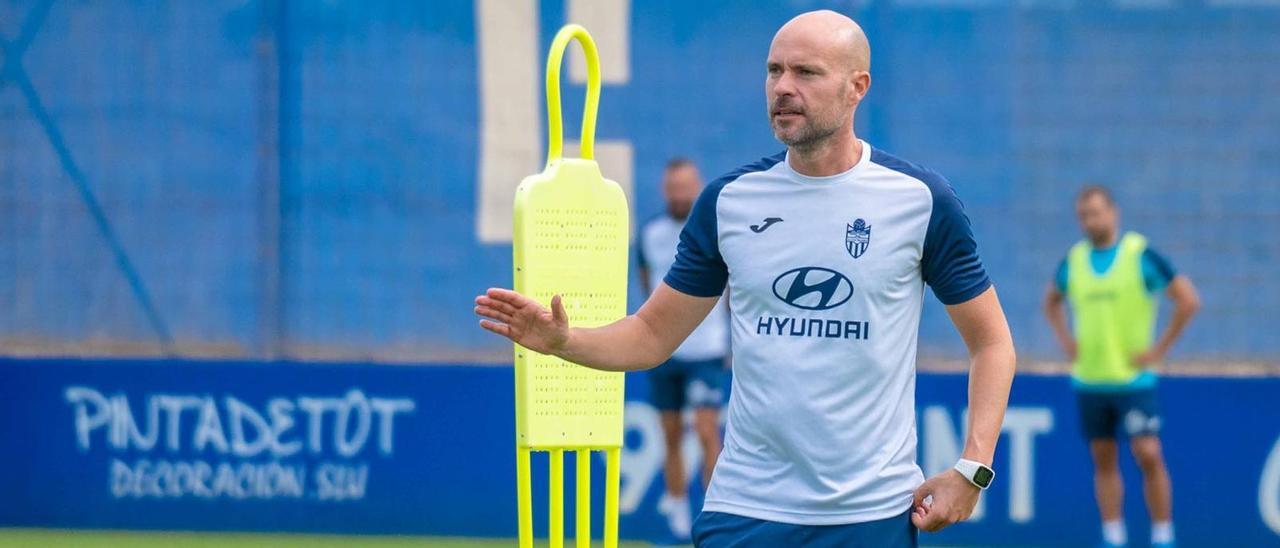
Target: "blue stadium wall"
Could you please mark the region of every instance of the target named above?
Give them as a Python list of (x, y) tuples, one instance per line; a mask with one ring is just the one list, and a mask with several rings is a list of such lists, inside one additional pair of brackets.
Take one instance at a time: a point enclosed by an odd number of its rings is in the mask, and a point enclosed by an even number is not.
[[(7, 380), (0, 387), (0, 526), (419, 534), (494, 537), (515, 535), (514, 378), (509, 367), (233, 362), (46, 359), (0, 361)], [(1165, 405), (1163, 440), (1175, 488), (1174, 517), (1182, 546), (1273, 546), (1280, 542), (1280, 425), (1273, 406), (1280, 379), (1168, 378), (1158, 388)], [(973, 519), (921, 540), (931, 545), (1086, 546), (1099, 541), (1087, 447), (1081, 436), (1069, 382), (1062, 377), (1025, 375), (1016, 380), (995, 461), (998, 476)], [(669, 542), (664, 519), (655, 512), (662, 489), (663, 442), (644, 373), (629, 375), (621, 496), (621, 534), (626, 538)], [(961, 448), (966, 378), (961, 375), (923, 374), (918, 381), (919, 460), (928, 474), (945, 470), (957, 460)], [(1148, 528), (1137, 471), (1125, 457), (1126, 513), (1134, 539), (1145, 539)], [(534, 462), (537, 534), (546, 534), (546, 454)], [(602, 506), (603, 456), (596, 454), (593, 482), (597, 520)], [(701, 458), (691, 432), (684, 443), (688, 466), (695, 471)]]

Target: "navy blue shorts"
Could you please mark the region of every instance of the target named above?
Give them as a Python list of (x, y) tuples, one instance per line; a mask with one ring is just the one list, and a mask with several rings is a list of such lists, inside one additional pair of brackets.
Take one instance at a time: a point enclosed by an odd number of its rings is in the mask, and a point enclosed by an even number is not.
[(652, 388), (651, 401), (661, 411), (679, 411), (686, 406), (699, 407), (718, 407), (722, 405), (724, 397), (723, 388), (726, 372), (723, 358), (717, 358), (708, 360), (686, 361), (673, 358), (648, 372)]
[(701, 512), (694, 523), (693, 530), (694, 546), (700, 548), (752, 548), (763, 547), (844, 548), (914, 548), (918, 546), (918, 535), (916, 527), (911, 523), (909, 509), (898, 516), (881, 520), (854, 524), (811, 526), (779, 523), (718, 512)]
[(1154, 388), (1110, 392), (1077, 390), (1077, 396), (1083, 433), (1087, 439), (1113, 439), (1117, 437), (1117, 430), (1129, 437), (1158, 434), (1162, 421)]

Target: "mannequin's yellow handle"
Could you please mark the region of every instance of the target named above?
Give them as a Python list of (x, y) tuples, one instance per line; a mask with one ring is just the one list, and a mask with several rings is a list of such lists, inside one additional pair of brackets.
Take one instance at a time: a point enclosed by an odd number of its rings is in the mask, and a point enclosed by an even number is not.
[(586, 159), (594, 159), (594, 134), (600, 91), (600, 77), (599, 58), (595, 43), (586, 29), (576, 24), (570, 24), (562, 27), (553, 40), (547, 60), (546, 73), (546, 94), (548, 118), (548, 164), (562, 157), (563, 139), (560, 92), (560, 69), (564, 52), (570, 41), (577, 39), (582, 46), (587, 64), (588, 77), (586, 98), (580, 139), (581, 158)]

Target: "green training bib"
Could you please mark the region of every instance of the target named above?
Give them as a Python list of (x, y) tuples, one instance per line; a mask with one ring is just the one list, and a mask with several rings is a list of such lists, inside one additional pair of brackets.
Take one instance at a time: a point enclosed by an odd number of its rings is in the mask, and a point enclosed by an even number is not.
[(1077, 357), (1073, 367), (1073, 377), (1078, 381), (1089, 384), (1125, 384), (1134, 380), (1143, 371), (1132, 359), (1149, 348), (1153, 342), (1158, 300), (1147, 291), (1144, 281), (1141, 261), (1148, 241), (1140, 234), (1128, 232), (1120, 239), (1114, 261), (1105, 273), (1094, 272), (1090, 257), (1092, 246), (1086, 240), (1075, 244), (1069, 252), (1067, 294), (1072, 307), (1077, 345)]

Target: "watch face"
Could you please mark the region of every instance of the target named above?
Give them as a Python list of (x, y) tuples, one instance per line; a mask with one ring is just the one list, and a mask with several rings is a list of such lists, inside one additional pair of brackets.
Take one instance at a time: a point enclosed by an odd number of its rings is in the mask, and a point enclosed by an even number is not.
[(993, 471), (986, 467), (979, 467), (975, 472), (973, 478), (974, 483), (985, 490), (990, 484), (994, 476)]

